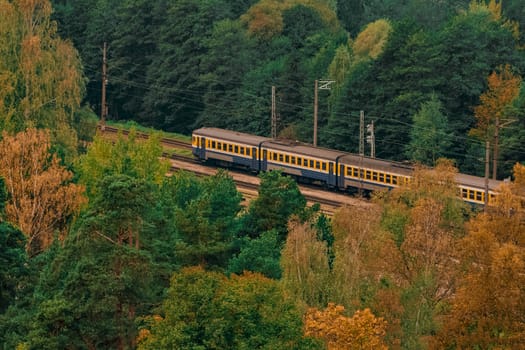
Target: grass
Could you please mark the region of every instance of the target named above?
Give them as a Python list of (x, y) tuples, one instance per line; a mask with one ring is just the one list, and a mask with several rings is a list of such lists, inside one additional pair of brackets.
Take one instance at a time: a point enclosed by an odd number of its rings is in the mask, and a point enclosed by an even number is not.
[(191, 142), (191, 136), (174, 133), (166, 132), (152, 128), (145, 127), (139, 124), (134, 121), (118, 121), (120, 122), (112, 121), (107, 121), (106, 124), (116, 128), (127, 130), (135, 129), (136, 130), (148, 134), (156, 133), (160, 133), (163, 138), (168, 138), (186, 142)]

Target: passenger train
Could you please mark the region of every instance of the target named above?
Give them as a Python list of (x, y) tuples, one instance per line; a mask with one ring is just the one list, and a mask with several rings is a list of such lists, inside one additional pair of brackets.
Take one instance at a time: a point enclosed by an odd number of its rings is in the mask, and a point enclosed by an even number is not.
[[(341, 190), (357, 189), (370, 190), (391, 189), (410, 182), (413, 168), (405, 164), (361, 156), (354, 154), (335, 150), (322, 148), (294, 141), (275, 139), (216, 128), (201, 128), (194, 131), (192, 135), (192, 153), (198, 158), (204, 161), (213, 161), (223, 165), (241, 167), (257, 172), (278, 169), (285, 173), (307, 181), (316, 181)], [(459, 188), (459, 196), (467, 202), (475, 204), (485, 204), (485, 178), (458, 173), (455, 179)], [(502, 181), (489, 180), (489, 202), (494, 198), (497, 188)]]

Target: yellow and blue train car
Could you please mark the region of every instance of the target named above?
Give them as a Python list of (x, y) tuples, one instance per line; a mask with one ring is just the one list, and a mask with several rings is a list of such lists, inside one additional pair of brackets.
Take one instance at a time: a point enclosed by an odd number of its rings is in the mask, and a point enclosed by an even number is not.
[[(386, 188), (391, 189), (409, 183), (414, 169), (406, 164), (366, 157), (336, 150), (322, 148), (294, 141), (274, 139), (216, 128), (201, 128), (194, 131), (192, 137), (192, 144), (193, 154), (198, 158), (204, 161), (212, 161), (220, 165), (242, 167), (256, 172), (273, 170), (278, 169), (301, 180), (311, 182), (316, 181), (341, 190), (360, 189), (372, 191)], [(457, 174), (455, 179), (458, 186), (458, 196), (467, 202), (475, 204), (485, 204), (485, 179), (479, 177), (463, 174)], [(488, 185), (489, 203), (496, 194), (496, 190), (502, 181), (489, 180)]]

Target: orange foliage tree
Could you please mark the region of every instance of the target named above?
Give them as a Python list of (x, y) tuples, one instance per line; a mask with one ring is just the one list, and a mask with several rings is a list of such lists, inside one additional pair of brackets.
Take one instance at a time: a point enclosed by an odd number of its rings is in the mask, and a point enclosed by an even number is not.
[(493, 138), (493, 157), (494, 161), (493, 170), (493, 178), (496, 178), (498, 153), (499, 133), (499, 129), (503, 126), (502, 119), (506, 116), (507, 108), (519, 94), (521, 83), (521, 77), (514, 74), (511, 69), (510, 65), (499, 66), (499, 72), (495, 71), (488, 76), (488, 89), (480, 97), (480, 104), (473, 109), (477, 120), (477, 124), (475, 128), (471, 129), (470, 134), (487, 141)]
[(458, 241), (464, 234), (464, 218), (469, 210), (457, 195), (457, 186), (455, 182), (457, 171), (450, 161), (439, 160), (435, 168), (417, 168), (409, 184), (384, 194), (382, 226), (391, 233), (396, 243), (397, 254), (392, 253), (388, 260), (391, 264), (390, 273), (396, 286), (401, 289), (400, 298), (401, 306), (389, 299), (396, 296), (396, 289), (386, 290), (380, 295), (375, 296), (381, 307), (375, 306), (374, 310), (381, 310), (382, 314), (392, 323), (393, 318), (386, 315), (399, 315), (403, 332), (400, 338), (401, 343), (414, 348), (423, 347), (429, 337), (436, 330), (435, 315), (440, 313), (440, 307), (454, 292), (457, 267), (457, 255), (456, 246)]
[(15, 224), (27, 237), (26, 250), (31, 255), (35, 255), (50, 245), (56, 232), (65, 234), (70, 219), (79, 212), (80, 208), (86, 201), (84, 194), (84, 187), (71, 182), (73, 174), (62, 166), (58, 158), (50, 153), (50, 136), (48, 131), (44, 130), (29, 129), (12, 137), (4, 131), (0, 145), (0, 175), (4, 178), (9, 197), (6, 207), (7, 220)]
[(383, 340), (386, 334), (386, 322), (381, 318), (376, 318), (369, 309), (359, 310), (350, 318), (343, 315), (344, 307), (330, 302), (325, 310), (320, 310), (313, 308), (309, 309), (305, 317), (305, 335), (322, 339), (330, 350), (355, 349), (368, 349), (373, 350), (388, 349)]
[(502, 185), (493, 205), (485, 212), (480, 214), (468, 224), (468, 234), (460, 243), (461, 252), (460, 261), (465, 272), (458, 282), (459, 287), (452, 301), (450, 312), (442, 318), (442, 329), (433, 340), (433, 348), (440, 349), (449, 347), (453, 348), (514, 349), (522, 348), (525, 343), (525, 202), (525, 166), (517, 164), (514, 169), (515, 179), (514, 183)]

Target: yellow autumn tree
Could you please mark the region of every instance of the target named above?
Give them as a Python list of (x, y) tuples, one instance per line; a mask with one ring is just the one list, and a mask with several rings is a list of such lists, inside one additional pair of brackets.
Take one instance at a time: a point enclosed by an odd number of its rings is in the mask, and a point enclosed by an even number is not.
[(442, 327), (432, 343), (432, 349), (451, 348), (522, 349), (525, 342), (525, 276), (525, 203), (523, 195), (525, 191), (525, 166), (518, 164), (514, 167), (515, 182), (503, 185), (499, 190), (494, 205), (469, 222), (467, 236), (459, 242), (461, 255), (458, 261), (465, 272), (458, 281), (458, 291), (451, 300), (450, 312), (443, 316), (441, 320)]
[(342, 350), (347, 349), (376, 350), (387, 349), (384, 339), (386, 332), (386, 322), (382, 318), (378, 318), (374, 316), (370, 309), (359, 310), (351, 317), (344, 316), (344, 307), (333, 303), (329, 303), (325, 310), (320, 310), (313, 308), (309, 309), (305, 316), (305, 335), (318, 338), (324, 341), (328, 350)]
[(60, 164), (59, 158), (50, 154), (50, 133), (46, 130), (29, 129), (12, 136), (4, 131), (0, 143), (0, 175), (4, 178), (9, 197), (6, 207), (7, 220), (17, 226), (27, 236), (26, 250), (32, 256), (37, 254), (46, 248), (52, 243), (55, 234), (64, 235), (72, 218), (77, 214), (86, 200), (84, 196), (84, 187), (72, 183), (73, 174)]
[(0, 81), (0, 129), (15, 133), (30, 127), (51, 129), (53, 141), (62, 145), (65, 150), (73, 153), (76, 146), (76, 134), (71, 125), (74, 113), (79, 107), (84, 91), (84, 83), (80, 58), (72, 43), (61, 39), (58, 35), (56, 22), (51, 20), (52, 7), (49, 0), (0, 0), (0, 12), (2, 16), (0, 23)]
[(384, 19), (380, 19), (367, 25), (364, 30), (360, 32), (353, 43), (353, 51), (356, 61), (360, 61), (368, 58), (375, 59), (382, 53), (384, 47), (387, 42), (392, 29), (390, 22)]
[(331, 300), (348, 307), (360, 307), (359, 301), (364, 296), (363, 284), (373, 284), (383, 276), (390, 275), (392, 262), (398, 260), (395, 256), (395, 247), (393, 242), (380, 227), (380, 210), (378, 206), (369, 205), (365, 207), (343, 207), (334, 215), (332, 227), (335, 240), (334, 247), (335, 259), (332, 273), (334, 285)]
[(289, 224), (287, 239), (284, 247), (281, 253), (281, 265), (283, 275), (281, 281), (283, 286), (299, 300), (308, 305), (312, 306), (325, 305), (329, 298), (331, 289), (330, 285), (332, 281), (329, 268), (326, 243), (317, 239), (317, 232), (312, 228), (310, 223), (301, 223), (297, 220), (292, 219)]
[(246, 24), (250, 34), (264, 40), (269, 40), (283, 31), (283, 12), (297, 5), (302, 5), (313, 8), (319, 14), (322, 19), (329, 27), (334, 29), (339, 28), (339, 23), (336, 15), (332, 8), (324, 1), (314, 0), (261, 0), (253, 5), (245, 14), (241, 16), (241, 21)]

